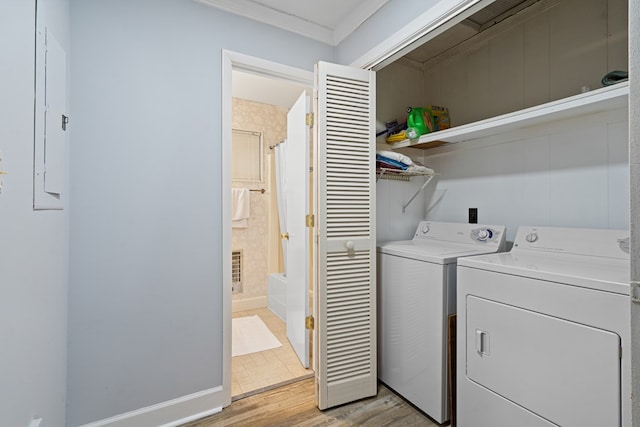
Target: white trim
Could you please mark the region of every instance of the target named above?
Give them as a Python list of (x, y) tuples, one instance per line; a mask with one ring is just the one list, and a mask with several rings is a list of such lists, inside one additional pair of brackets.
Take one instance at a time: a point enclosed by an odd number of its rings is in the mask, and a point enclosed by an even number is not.
[(194, 1), (254, 20), (268, 24), (288, 31), (293, 32), (329, 45), (333, 45), (333, 41), (334, 35), (332, 30), (315, 23), (296, 16), (287, 14), (282, 12), (249, 0), (194, 0)]
[[(232, 368), (231, 364), (232, 342), (232, 297), (231, 274), (232, 264), (231, 255), (232, 251), (231, 242), (231, 209), (225, 208), (222, 211), (222, 277), (223, 281), (222, 304), (223, 337), (222, 360), (222, 369), (223, 388), (229, 403), (231, 402), (231, 378)], [(222, 49), (222, 85), (221, 100), (222, 104), (221, 119), (221, 154), (222, 158), (221, 165), (221, 207), (228, 207), (231, 202), (231, 151), (232, 129), (232, 71), (233, 55)]]
[(365, 21), (390, 0), (372, 0), (358, 4), (357, 8), (346, 14), (334, 29), (329, 28), (303, 18), (283, 12), (250, 0), (193, 0), (199, 3), (270, 25), (316, 40), (331, 46), (336, 46), (352, 33)]
[(178, 398), (132, 411), (108, 418), (83, 425), (82, 427), (137, 427), (143, 425), (152, 425), (164, 427), (173, 427), (220, 412), (223, 406), (224, 396), (222, 387), (218, 387), (198, 392)]
[(352, 62), (351, 66), (367, 69), (377, 70), (393, 62), (424, 42), (423, 38), (427, 37), (430, 39), (442, 33), (494, 1), (495, 0), (459, 0), (457, 1), (440, 1), (407, 24), (401, 27), (399, 31), (389, 37), (359, 58)]
[[(241, 70), (246, 72), (250, 72), (267, 77), (289, 81), (309, 86), (313, 86), (313, 72), (304, 70), (286, 65), (239, 53), (226, 50), (223, 50), (223, 60), (225, 56), (231, 61), (230, 66), (236, 70)], [(231, 87), (229, 87), (229, 97), (231, 97)], [(229, 75), (229, 84), (231, 81), (231, 75)], [(228, 113), (231, 114), (230, 108)], [(225, 88), (223, 85), (223, 92)], [(223, 84), (227, 83), (223, 81)]]
[[(222, 158), (221, 177), (221, 207), (230, 206), (231, 192), (231, 144), (232, 122), (232, 73), (233, 69), (248, 71), (267, 77), (291, 81), (313, 87), (314, 73), (309, 71), (222, 49), (222, 91), (221, 154)], [(231, 213), (229, 209), (222, 209), (222, 254), (223, 258), (222, 271), (223, 283), (228, 285), (223, 287), (222, 301), (223, 329), (223, 382), (222, 387), (225, 400), (224, 406), (228, 406), (231, 401), (231, 371), (232, 345), (231, 341), (232, 307), (231, 272)]]
[(360, 3), (357, 7), (345, 16), (341, 20), (333, 31), (333, 46), (337, 46), (360, 26), (364, 22), (386, 4), (390, 0), (368, 0), (370, 1)]
[(261, 297), (246, 298), (232, 301), (232, 312), (244, 311), (267, 307), (267, 296), (259, 296)]

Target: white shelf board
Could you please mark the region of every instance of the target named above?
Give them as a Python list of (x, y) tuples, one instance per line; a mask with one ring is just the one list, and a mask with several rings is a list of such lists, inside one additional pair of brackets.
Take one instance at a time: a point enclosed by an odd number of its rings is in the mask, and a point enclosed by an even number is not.
[(511, 132), (552, 121), (563, 120), (596, 113), (627, 107), (628, 103), (629, 85), (627, 81), (618, 84), (598, 89), (570, 97), (472, 123), (424, 135), (418, 139), (401, 141), (392, 145), (391, 149), (406, 148), (421, 148), (425, 149), (455, 143)]

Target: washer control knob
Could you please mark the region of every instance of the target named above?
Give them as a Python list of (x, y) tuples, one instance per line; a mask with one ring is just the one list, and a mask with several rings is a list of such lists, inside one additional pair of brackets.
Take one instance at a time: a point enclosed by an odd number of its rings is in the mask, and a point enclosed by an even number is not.
[(530, 243), (533, 243), (537, 241), (538, 240), (538, 236), (537, 233), (530, 233), (526, 235), (525, 240)]
[(490, 236), (490, 234), (488, 230), (484, 229), (480, 229), (478, 232), (477, 237), (478, 240), (482, 241), (486, 241)]
[(421, 228), (421, 230), (422, 234), (426, 234), (428, 233), (430, 229), (428, 225), (423, 225)]

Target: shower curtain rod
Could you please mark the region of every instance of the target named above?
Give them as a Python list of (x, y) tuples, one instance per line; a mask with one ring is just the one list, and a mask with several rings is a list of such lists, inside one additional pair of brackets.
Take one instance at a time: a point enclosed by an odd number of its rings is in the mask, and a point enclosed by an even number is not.
[(287, 140), (283, 140), (273, 145), (270, 145), (269, 148), (271, 150), (273, 150), (276, 146), (285, 142)]

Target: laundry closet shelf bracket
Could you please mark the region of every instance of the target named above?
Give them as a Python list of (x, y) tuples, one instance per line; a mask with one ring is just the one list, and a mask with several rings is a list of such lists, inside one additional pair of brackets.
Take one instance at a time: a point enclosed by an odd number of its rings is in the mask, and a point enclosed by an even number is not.
[(402, 212), (405, 213), (406, 209), (412, 202), (417, 196), (420, 192), (422, 192), (433, 178), (433, 174), (429, 175), (427, 175), (427, 177), (422, 185), (413, 195), (406, 204), (404, 204), (402, 208)]

